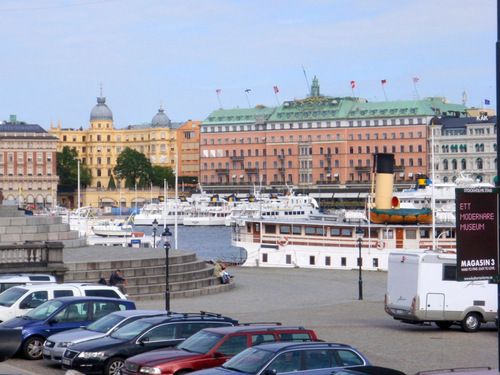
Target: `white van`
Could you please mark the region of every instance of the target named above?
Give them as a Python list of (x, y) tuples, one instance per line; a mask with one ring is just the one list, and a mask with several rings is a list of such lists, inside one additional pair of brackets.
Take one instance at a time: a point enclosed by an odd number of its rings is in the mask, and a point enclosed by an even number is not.
[(0, 293), (11, 287), (16, 286), (32, 284), (51, 283), (57, 283), (55, 276), (46, 274), (4, 274), (0, 276)]
[(429, 251), (420, 253), (404, 252), (394, 252), (389, 255), (387, 286), (387, 292), (385, 298), (385, 311), (396, 319), (406, 323), (422, 324), (434, 322), (439, 328), (446, 329), (455, 324), (461, 325), (462, 329), (467, 332), (474, 332), (480, 329), (481, 323), (494, 322), (497, 314), (497, 285), (484, 280), (474, 281), (457, 281), (456, 274), (456, 268), (457, 258), (455, 253), (446, 253)]
[(55, 283), (53, 284), (37, 284), (13, 287), (8, 289), (0, 294), (0, 322), (4, 322), (12, 318), (23, 315), (48, 300), (59, 297), (70, 296), (93, 296), (126, 299), (125, 295), (121, 293), (117, 287), (108, 286), (92, 283), (65, 283), (59, 284)]

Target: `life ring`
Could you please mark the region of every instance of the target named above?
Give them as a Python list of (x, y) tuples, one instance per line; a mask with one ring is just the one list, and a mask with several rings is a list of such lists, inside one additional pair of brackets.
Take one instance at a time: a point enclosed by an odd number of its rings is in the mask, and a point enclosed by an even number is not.
[(286, 246), (288, 243), (288, 238), (284, 237), (281, 237), (278, 241), (277, 243), (281, 246)]
[(385, 242), (383, 241), (377, 241), (376, 244), (377, 249), (382, 250), (384, 247), (385, 249)]

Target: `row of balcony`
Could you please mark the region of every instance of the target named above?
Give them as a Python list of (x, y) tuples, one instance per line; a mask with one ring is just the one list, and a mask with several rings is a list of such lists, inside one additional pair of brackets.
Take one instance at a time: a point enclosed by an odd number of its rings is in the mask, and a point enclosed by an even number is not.
[[(373, 167), (367, 166), (357, 166), (353, 168), (358, 172), (370, 172), (372, 168)], [(219, 169), (215, 169), (215, 172), (219, 174), (228, 174), (230, 173), (230, 169), (226, 168), (217, 168)], [(260, 172), (260, 168), (244, 168), (245, 173), (258, 173)], [(404, 172), (405, 168), (404, 166), (397, 166), (394, 168), (395, 172)], [(333, 171), (331, 166), (327, 166), (323, 168), (325, 171), (329, 172)], [(278, 172), (286, 172), (286, 168), (284, 167), (280, 167), (279, 169), (278, 167)]]

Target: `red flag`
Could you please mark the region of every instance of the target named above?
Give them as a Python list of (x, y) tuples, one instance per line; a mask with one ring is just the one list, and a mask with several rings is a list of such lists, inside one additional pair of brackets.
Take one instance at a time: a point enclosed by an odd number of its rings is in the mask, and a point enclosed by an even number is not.
[(218, 95), (221, 93), (221, 89), (217, 89), (216, 92), (217, 96)]
[(355, 88), (356, 86), (355, 81), (351, 81), (350, 84), (351, 82), (351, 88)]
[(276, 86), (274, 86), (274, 92), (277, 93), (279, 92), (279, 88)]
[(413, 80), (414, 83), (416, 83), (420, 80), (419, 79), (418, 77), (414, 77)]
[(384, 79), (385, 80), (381, 80), (381, 84), (384, 85), (386, 84), (386, 80)]

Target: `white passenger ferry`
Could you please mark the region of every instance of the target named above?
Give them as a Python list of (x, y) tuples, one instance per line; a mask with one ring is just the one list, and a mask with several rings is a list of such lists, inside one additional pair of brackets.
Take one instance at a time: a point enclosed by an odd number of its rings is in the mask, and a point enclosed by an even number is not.
[(345, 220), (337, 215), (312, 215), (309, 220), (278, 220), (258, 218), (248, 218), (242, 227), (234, 225), (232, 231), (232, 245), (246, 249), (247, 256), (243, 266), (324, 268), (329, 269), (358, 269), (360, 257), (363, 270), (388, 270), (388, 254), (394, 251), (420, 251), (441, 249), (447, 251), (456, 251), (456, 231), (454, 219), (449, 222), (444, 220), (432, 222), (434, 217), (432, 211), (426, 208), (397, 209), (392, 206), (394, 156), (390, 154), (376, 154), (382, 160), (375, 164), (377, 168), (375, 198), (367, 208), (367, 220)]

